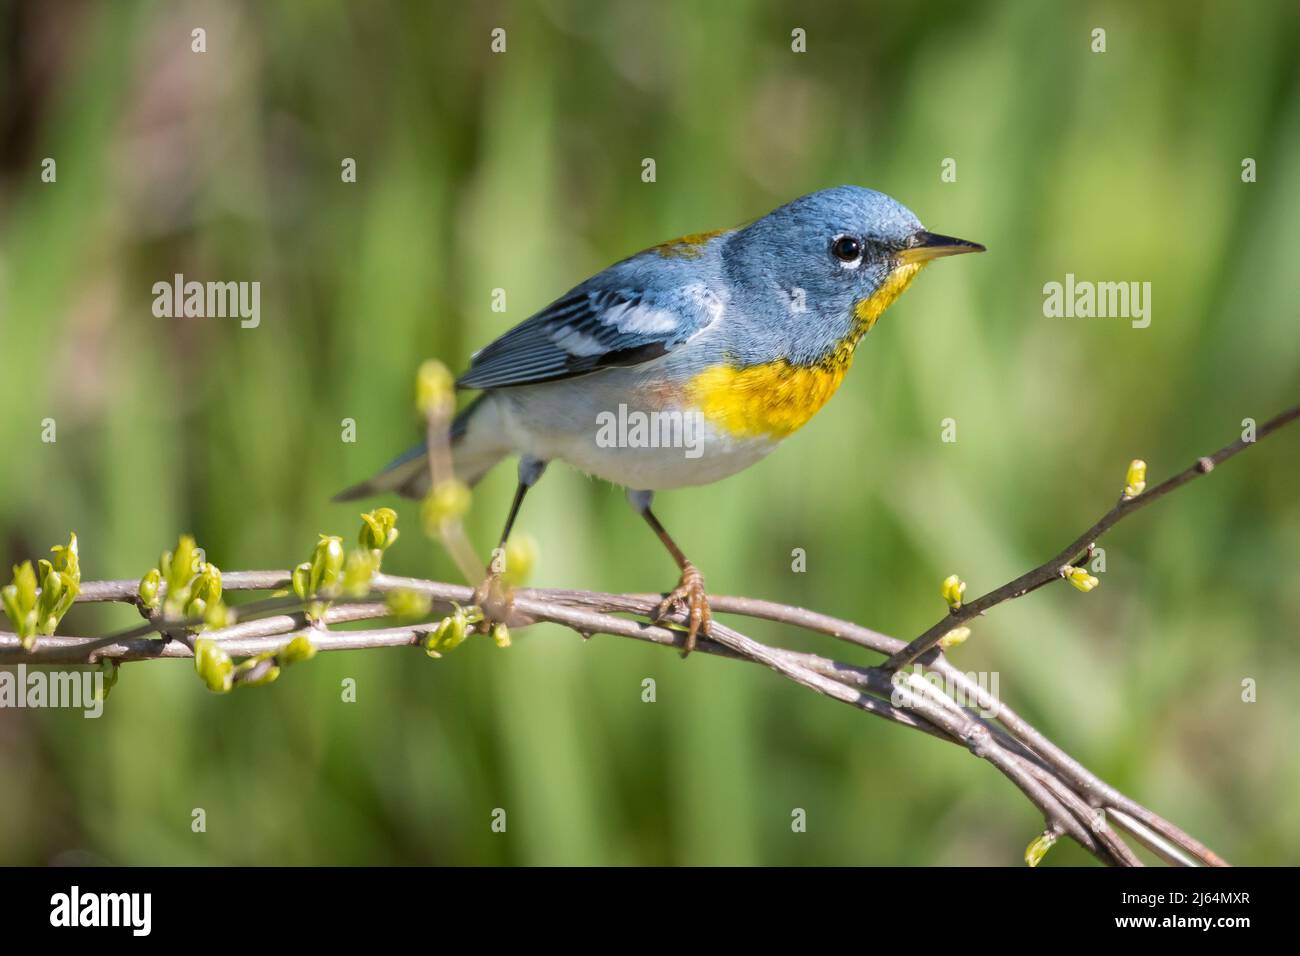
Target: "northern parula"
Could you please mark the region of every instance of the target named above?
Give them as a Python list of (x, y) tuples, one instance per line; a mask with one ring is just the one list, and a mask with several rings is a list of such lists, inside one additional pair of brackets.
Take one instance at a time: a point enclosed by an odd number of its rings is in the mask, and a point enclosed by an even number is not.
[[(689, 615), (685, 654), (712, 623), (702, 577), (650, 510), (653, 491), (714, 482), (758, 462), (813, 416), (839, 387), (860, 340), (931, 259), (984, 250), (983, 245), (926, 231), (913, 213), (885, 194), (857, 186), (843, 186), (807, 194), (740, 228), (688, 235), (638, 253), (591, 277), (475, 354), (456, 386), (483, 392), (453, 420), (451, 438), (455, 475), (471, 485), (506, 455), (519, 455), (517, 491), (500, 540), (503, 548), (525, 495), (553, 459), (627, 488), (629, 501), (662, 540), (681, 570), (680, 583), (659, 606), (657, 618), (678, 607)], [(374, 478), (339, 493), (341, 502), (390, 490), (414, 499), (427, 495), (430, 479), (424, 444), (399, 457)]]

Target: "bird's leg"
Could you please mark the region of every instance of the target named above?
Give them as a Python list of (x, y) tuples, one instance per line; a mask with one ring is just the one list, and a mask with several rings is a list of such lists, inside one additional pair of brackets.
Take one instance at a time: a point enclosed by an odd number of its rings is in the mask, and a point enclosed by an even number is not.
[(539, 480), (546, 467), (546, 462), (524, 455), (519, 461), (517, 489), (497, 547), (492, 553), (487, 576), (474, 591), (473, 602), (484, 611), (485, 628), (491, 618), (508, 619), (513, 605), (513, 595), (505, 585), (502, 576), (505, 570), (505, 547), (527, 491)]
[(678, 586), (664, 598), (652, 617), (657, 622), (676, 609), (686, 612), (688, 617), (688, 628), (682, 656), (686, 656), (695, 648), (698, 634), (708, 635), (712, 622), (712, 616), (705, 590), (703, 576), (684, 554), (650, 509), (652, 492), (629, 491), (628, 498), (633, 507), (641, 514), (663, 543), (681, 570), (681, 576)]

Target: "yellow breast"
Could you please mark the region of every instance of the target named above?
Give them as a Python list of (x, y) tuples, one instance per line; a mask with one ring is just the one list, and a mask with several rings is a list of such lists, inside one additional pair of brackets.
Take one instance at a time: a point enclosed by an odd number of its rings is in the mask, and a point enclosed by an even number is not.
[(767, 437), (776, 440), (784, 439), (808, 422), (826, 403), (839, 387), (851, 364), (856, 345), (884, 311), (909, 285), (921, 268), (921, 264), (908, 264), (897, 268), (873, 295), (858, 302), (854, 309), (854, 324), (850, 333), (821, 362), (806, 366), (795, 365), (785, 358), (745, 368), (718, 366), (697, 374), (686, 386), (687, 399), (716, 427), (738, 437)]
[(695, 376), (687, 385), (688, 400), (716, 427), (738, 437), (766, 436), (775, 439), (785, 438), (806, 423), (829, 399), (838, 387), (851, 361), (851, 350), (848, 359), (841, 364), (821, 366), (795, 366), (784, 359), (742, 369), (719, 365)]

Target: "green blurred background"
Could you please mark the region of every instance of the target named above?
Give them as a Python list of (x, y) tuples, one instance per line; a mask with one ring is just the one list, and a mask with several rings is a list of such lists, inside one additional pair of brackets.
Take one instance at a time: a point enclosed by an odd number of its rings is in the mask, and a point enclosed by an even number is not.
[[(1145, 457), (1156, 481), (1297, 400), (1300, 218), (1300, 17), (1293, 2), (1098, 3), (552, 3), (25, 3), (0, 5), (0, 559), (35, 558), (76, 530), (86, 578), (136, 577), (186, 530), (223, 569), (286, 567), (304, 559), (319, 531), (355, 534), (357, 509), (327, 499), (417, 439), (412, 375), (426, 356), (461, 368), (472, 351), (609, 262), (676, 235), (740, 223), (814, 188), (857, 182), (895, 195), (934, 229), (987, 243), (989, 254), (931, 268), (867, 338), (841, 394), (777, 455), (721, 485), (660, 495), (657, 509), (716, 590), (803, 604), (909, 638), (937, 619), (941, 578), (957, 570), (979, 594), (1047, 558), (1114, 502), (1129, 458)], [(406, 650), (324, 654), (265, 689), (211, 696), (182, 661), (127, 666), (100, 721), (72, 712), (0, 712), (0, 862), (164, 863), (1016, 864), (1042, 820), (1005, 779), (961, 750), (821, 699), (759, 668), (538, 626), (503, 652), (478, 639), (437, 662)], [(1300, 862), (1299, 664), (1300, 432), (1281, 435), (1124, 524), (1107, 539), (1102, 588), (1086, 596), (1061, 585), (996, 610), (953, 657), (965, 670), (998, 672), (1002, 695), (1096, 772), (1239, 863)], [(676, 570), (616, 489), (556, 466), (530, 498), (519, 525), (541, 545), (533, 585), (640, 591), (668, 588)], [(151, 285), (174, 275), (262, 283), (261, 324), (153, 317)], [(1153, 322), (1044, 318), (1041, 286), (1070, 272), (1082, 279), (1152, 282)], [(400, 505), (405, 531), (386, 568), (454, 580), (452, 566)], [(469, 528), (485, 550), (508, 506), (514, 469), (501, 466), (477, 490)], [(132, 622), (123, 608), (73, 610), (63, 630), (91, 634)], [(834, 643), (753, 624), (753, 636), (845, 656)], [(1063, 843), (1048, 864), (1090, 861)], [(507, 53), (488, 51), (492, 28), (507, 29)], [(508, 810), (508, 833), (490, 832), (494, 807)], [(207, 53), (190, 52), (192, 28), (207, 29)], [(356, 158), (358, 182), (340, 182), (342, 158)], [(807, 573), (791, 573), (791, 549), (807, 549)], [(342, 678), (358, 680), (357, 702), (340, 702)], [(57, 183), (40, 182), (42, 158), (57, 160)], [(1107, 52), (1090, 52), (1092, 28), (1107, 29)], [(207, 834), (190, 832), (194, 807), (207, 810)], [(1244, 157), (1258, 161), (1258, 183), (1241, 182)], [(1258, 680), (1258, 703), (1241, 702), (1244, 678)], [(642, 158), (657, 160), (657, 183), (641, 182)], [(791, 833), (794, 807), (808, 812), (807, 833)], [(807, 53), (791, 52), (792, 29), (807, 30)], [(496, 287), (508, 290), (508, 312), (490, 311)], [(57, 443), (40, 441), (44, 418), (57, 420)], [(342, 419), (356, 419), (357, 442), (340, 441)], [(957, 419), (958, 442), (939, 441), (947, 417)], [(657, 680), (657, 703), (641, 702), (644, 678)]]

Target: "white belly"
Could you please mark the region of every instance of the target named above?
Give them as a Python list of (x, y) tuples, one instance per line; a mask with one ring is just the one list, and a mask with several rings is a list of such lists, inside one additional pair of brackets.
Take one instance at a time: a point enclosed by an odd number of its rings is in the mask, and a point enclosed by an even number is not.
[(711, 483), (741, 471), (768, 455), (780, 442), (764, 436), (737, 438), (711, 425), (699, 411), (666, 403), (652, 408), (629, 405), (627, 391), (620, 382), (598, 383), (588, 379), (581, 390), (563, 382), (497, 392), (503, 429), (513, 450), (547, 461), (562, 460), (584, 472), (632, 489), (649, 491)]

